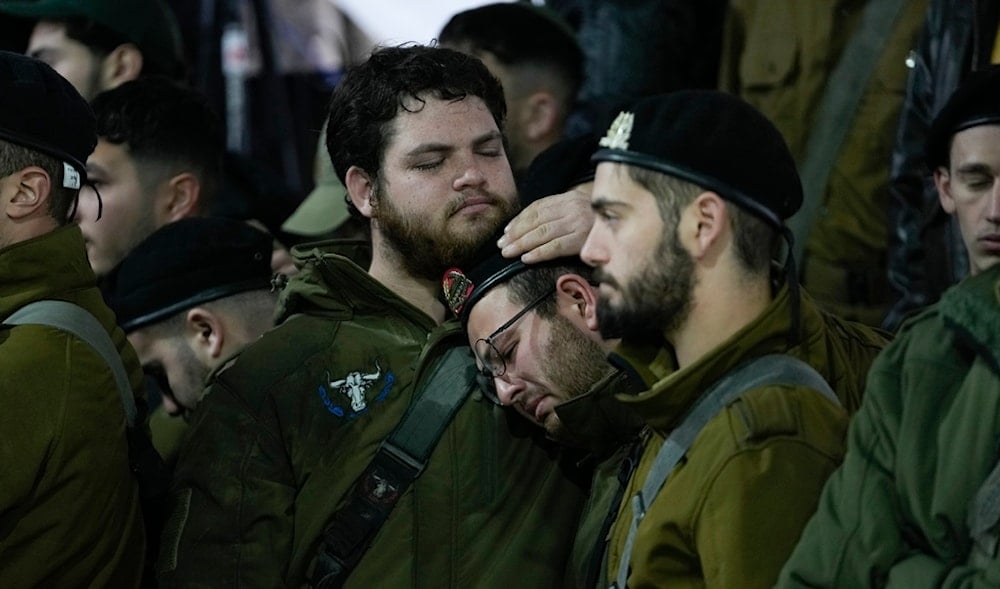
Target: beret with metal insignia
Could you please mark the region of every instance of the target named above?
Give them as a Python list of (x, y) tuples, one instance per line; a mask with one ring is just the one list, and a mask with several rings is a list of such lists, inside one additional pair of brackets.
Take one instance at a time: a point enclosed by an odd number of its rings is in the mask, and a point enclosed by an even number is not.
[(642, 99), (618, 115), (600, 142), (600, 148), (593, 157), (593, 162), (614, 162), (640, 167), (683, 179), (712, 191), (778, 228), (801, 207), (804, 194), (794, 160), (782, 135), (764, 115), (738, 97), (721, 92), (702, 90), (686, 90)]

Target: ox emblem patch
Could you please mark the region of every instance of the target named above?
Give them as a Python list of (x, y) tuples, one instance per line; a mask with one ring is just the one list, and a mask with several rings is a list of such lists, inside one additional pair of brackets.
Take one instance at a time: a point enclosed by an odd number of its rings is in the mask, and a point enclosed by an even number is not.
[[(368, 392), (383, 376), (383, 372), (376, 360), (373, 371), (353, 371), (338, 379), (332, 379), (328, 371), (326, 375), (326, 382), (318, 387), (318, 391), (321, 398), (328, 411), (338, 417), (347, 417), (352, 419), (366, 412), (369, 406)], [(384, 375), (384, 383), (379, 392), (371, 402), (381, 402), (387, 397), (394, 383), (394, 374), (388, 370)]]

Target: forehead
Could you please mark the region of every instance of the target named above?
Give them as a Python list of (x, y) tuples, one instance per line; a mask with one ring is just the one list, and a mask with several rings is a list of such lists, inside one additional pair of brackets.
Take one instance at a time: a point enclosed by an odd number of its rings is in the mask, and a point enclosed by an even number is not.
[(96, 166), (108, 171), (117, 171), (134, 166), (134, 162), (125, 144), (116, 144), (100, 138), (95, 149), (88, 158), (87, 162), (88, 166)]
[(982, 125), (963, 130), (955, 134), (952, 139), (951, 152), (952, 167), (967, 163), (977, 162), (992, 163), (1000, 160), (1000, 125)]
[(459, 100), (442, 100), (425, 93), (421, 101), (411, 98), (404, 101), (405, 109), (401, 107), (391, 124), (387, 145), (387, 153), (403, 154), (424, 144), (435, 143), (451, 146), (465, 145), (480, 138), (485, 134), (499, 131), (491, 113), (482, 99), (474, 96), (469, 96)]
[(520, 307), (511, 302), (508, 295), (509, 289), (505, 286), (497, 286), (491, 290), (477, 302), (470, 312), (467, 330), (470, 339), (475, 340), (487, 337), (519, 311)]
[(64, 23), (45, 20), (40, 20), (33, 27), (29, 40), (28, 51), (35, 49), (38, 44), (49, 42), (77, 42), (66, 38), (66, 27)]
[(634, 181), (629, 172), (629, 165), (613, 162), (601, 162), (596, 166), (591, 197), (595, 200), (599, 199), (610, 202), (629, 202), (633, 204), (637, 197), (644, 195), (652, 199), (653, 195), (641, 185)]

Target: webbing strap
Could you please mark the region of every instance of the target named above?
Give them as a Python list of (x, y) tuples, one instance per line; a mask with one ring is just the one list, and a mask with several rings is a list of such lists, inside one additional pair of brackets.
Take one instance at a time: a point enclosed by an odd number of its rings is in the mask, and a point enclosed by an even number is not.
[(128, 376), (117, 349), (106, 330), (91, 313), (77, 305), (66, 301), (46, 300), (31, 303), (21, 308), (3, 321), (3, 325), (41, 324), (70, 333), (86, 343), (100, 355), (112, 371), (121, 399), (128, 427), (132, 428), (135, 424), (137, 411)]
[(765, 386), (781, 384), (800, 386), (815, 390), (836, 405), (841, 406), (835, 393), (822, 376), (813, 368), (801, 360), (782, 354), (773, 354), (759, 357), (746, 362), (730, 371), (705, 392), (683, 418), (680, 425), (672, 431), (661, 447), (640, 491), (631, 498), (632, 517), (613, 589), (626, 589), (630, 561), (638, 526), (674, 468), (706, 424), (726, 406), (747, 391)]
[(888, 36), (905, 4), (904, 0), (872, 0), (867, 3), (857, 29), (845, 47), (835, 68), (827, 79), (826, 87), (809, 134), (800, 171), (804, 197), (801, 209), (786, 222), (794, 235), (794, 258), (800, 266), (804, 260), (804, 250), (808, 236), (822, 203), (832, 169), (837, 160), (859, 104), (867, 88)]
[(431, 454), (456, 413), (475, 385), (475, 361), (468, 346), (458, 346), (448, 349), (435, 366), (399, 423), (355, 482), (344, 504), (333, 514), (324, 534), (313, 575), (313, 586), (319, 589), (333, 589), (341, 587), (360, 560), (399, 499), (424, 469)]

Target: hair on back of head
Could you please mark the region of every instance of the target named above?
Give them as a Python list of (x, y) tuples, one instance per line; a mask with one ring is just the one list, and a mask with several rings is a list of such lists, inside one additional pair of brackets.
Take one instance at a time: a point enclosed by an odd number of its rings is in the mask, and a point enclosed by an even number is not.
[(557, 76), (565, 86), (570, 100), (575, 96), (583, 81), (584, 56), (574, 33), (570, 26), (551, 10), (523, 3), (505, 2), (476, 7), (457, 13), (442, 28), (438, 39), (441, 44), (469, 50), (474, 53), (487, 51), (503, 64), (510, 66), (532, 66), (543, 69), (551, 76)]
[[(52, 19), (52, 22), (64, 25), (66, 37), (85, 45), (91, 52), (100, 57), (106, 57), (119, 46), (131, 42), (125, 36), (110, 28), (89, 18), (81, 16)], [(152, 59), (144, 59), (142, 67), (142, 76), (163, 76), (176, 80), (183, 80), (186, 75), (184, 65), (179, 62), (167, 65)]]
[[(777, 255), (781, 243), (779, 233), (768, 223), (734, 203), (727, 200), (726, 205), (730, 213), (735, 252), (744, 269), (749, 273), (757, 275), (770, 273), (772, 259)], [(631, 179), (654, 195), (658, 210), (661, 218), (670, 231), (675, 231), (680, 219), (681, 211), (706, 189), (694, 183), (655, 171), (629, 165), (628, 172)]]
[(205, 198), (210, 199), (218, 185), (224, 148), (224, 140), (221, 121), (201, 92), (161, 76), (146, 76), (126, 83), (97, 95), (91, 105), (97, 120), (97, 131), (100, 138), (111, 143), (126, 146), (130, 156), (141, 163), (165, 165), (174, 173), (180, 170), (197, 172), (202, 185)]
[[(510, 278), (506, 285), (508, 289), (508, 299), (512, 302), (519, 305), (525, 305), (541, 296), (546, 292), (555, 288), (557, 280), (562, 276), (568, 274), (577, 274), (592, 283), (593, 269), (582, 261), (572, 262), (564, 258), (558, 263), (553, 263), (534, 265), (529, 266), (523, 271)], [(543, 318), (552, 317), (558, 309), (554, 298), (549, 298), (543, 302), (536, 308), (536, 312)]]

